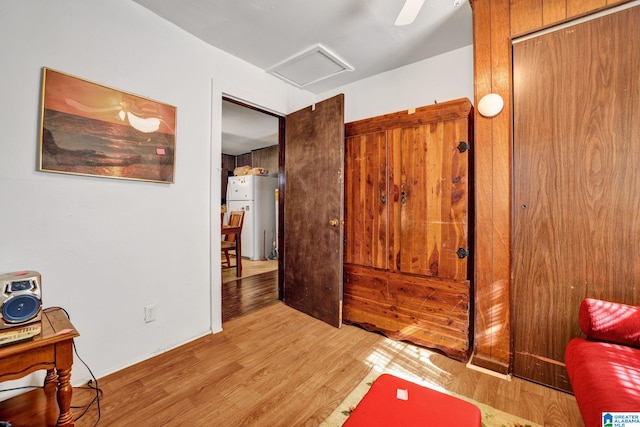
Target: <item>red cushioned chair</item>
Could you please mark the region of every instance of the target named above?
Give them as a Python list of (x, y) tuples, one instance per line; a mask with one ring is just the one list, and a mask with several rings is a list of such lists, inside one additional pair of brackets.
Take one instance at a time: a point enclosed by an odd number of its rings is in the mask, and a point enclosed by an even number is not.
[(565, 360), (570, 382), (586, 427), (601, 427), (604, 414), (615, 412), (640, 412), (640, 307), (589, 298), (580, 303), (579, 322), (581, 330), (585, 333), (586, 338), (574, 338), (568, 343), (565, 353)]

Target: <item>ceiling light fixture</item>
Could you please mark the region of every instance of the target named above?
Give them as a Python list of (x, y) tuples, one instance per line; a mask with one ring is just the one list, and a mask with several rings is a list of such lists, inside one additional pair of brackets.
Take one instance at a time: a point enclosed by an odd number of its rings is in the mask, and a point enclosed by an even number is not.
[(481, 98), (477, 106), (479, 112), (483, 117), (491, 118), (499, 114), (502, 110), (504, 106), (504, 102), (502, 97), (496, 93), (489, 93)]

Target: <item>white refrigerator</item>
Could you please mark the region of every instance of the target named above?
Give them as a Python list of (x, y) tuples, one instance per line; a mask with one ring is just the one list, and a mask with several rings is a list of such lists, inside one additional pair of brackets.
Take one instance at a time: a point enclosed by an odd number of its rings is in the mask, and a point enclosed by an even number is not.
[(228, 181), (226, 202), (227, 212), (245, 210), (241, 241), (242, 257), (257, 260), (265, 259), (273, 257), (274, 245), (277, 230), (275, 204), (275, 193), (278, 183), (277, 177), (248, 175), (228, 177)]

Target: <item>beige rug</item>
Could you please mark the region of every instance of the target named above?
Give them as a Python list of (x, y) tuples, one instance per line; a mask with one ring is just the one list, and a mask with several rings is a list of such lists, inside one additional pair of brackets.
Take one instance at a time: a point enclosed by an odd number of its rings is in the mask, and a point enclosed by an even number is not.
[[(350, 393), (338, 406), (334, 411), (321, 425), (321, 427), (339, 427), (345, 422), (351, 412), (369, 389), (376, 378), (383, 373), (372, 369), (369, 373)], [(532, 422), (496, 409), (463, 396), (448, 392), (446, 393), (467, 401), (479, 407), (482, 413), (482, 427), (543, 427), (540, 425)]]

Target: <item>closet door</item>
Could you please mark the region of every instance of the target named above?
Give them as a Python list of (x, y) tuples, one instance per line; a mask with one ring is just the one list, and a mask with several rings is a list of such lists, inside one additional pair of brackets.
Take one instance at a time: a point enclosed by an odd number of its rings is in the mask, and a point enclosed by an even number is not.
[(633, 8), (514, 44), (514, 97), (513, 280), (514, 322), (513, 327), (514, 375), (562, 389), (570, 388), (564, 365), (564, 350), (571, 337), (582, 336), (578, 323), (579, 303), (586, 297), (596, 297), (634, 304), (640, 304), (640, 271), (636, 251), (640, 244), (640, 128), (638, 112), (640, 105), (640, 7)]

